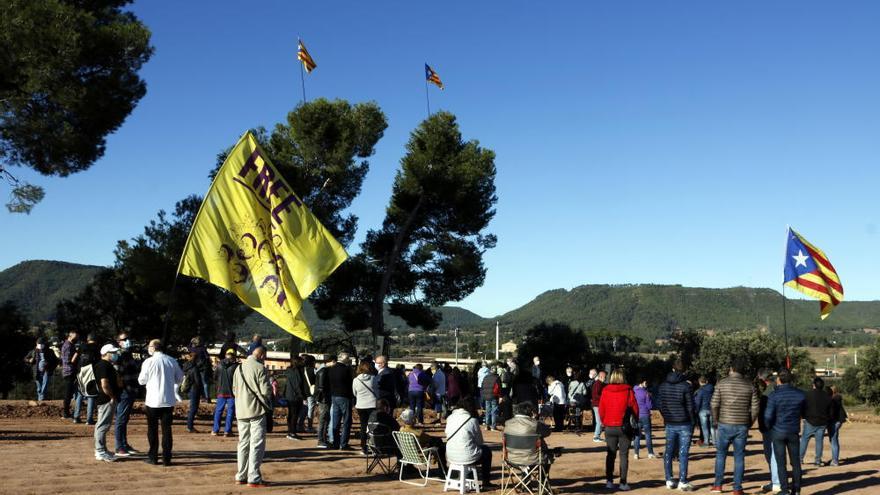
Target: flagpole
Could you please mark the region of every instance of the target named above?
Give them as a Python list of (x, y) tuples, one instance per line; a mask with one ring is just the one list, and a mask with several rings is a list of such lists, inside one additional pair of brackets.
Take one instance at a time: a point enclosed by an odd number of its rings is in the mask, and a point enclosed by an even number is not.
[[(786, 355), (786, 369), (791, 370), (791, 362), (789, 348), (789, 343), (787, 331), (786, 299), (785, 294), (785, 281), (783, 279), (782, 290), (782, 300), (783, 318), (784, 340)], [(786, 226), (784, 264), (783, 269), (785, 274), (785, 264), (787, 263), (788, 247), (790, 226)], [(785, 279), (785, 275), (782, 278)]]
[(300, 69), (301, 75), (302, 98), (303, 105), (304, 104), (306, 103), (306, 95), (305, 91), (304, 74), (303, 63), (299, 62)]
[(426, 101), (428, 117), (432, 116), (431, 115), (430, 104), (429, 98), (429, 94), (428, 81), (426, 76), (425, 83), (425, 87)]

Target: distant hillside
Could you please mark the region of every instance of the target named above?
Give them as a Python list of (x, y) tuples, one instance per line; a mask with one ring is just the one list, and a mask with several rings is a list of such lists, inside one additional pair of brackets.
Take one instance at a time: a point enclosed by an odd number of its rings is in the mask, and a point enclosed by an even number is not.
[(32, 322), (36, 322), (53, 319), (56, 305), (62, 299), (75, 296), (87, 285), (102, 268), (98, 266), (84, 265), (58, 261), (30, 260), (18, 264), (0, 272), (0, 302), (11, 300), (21, 309)]
[[(54, 319), (56, 304), (65, 298), (70, 298), (80, 293), (103, 267), (84, 265), (58, 261), (31, 260), (23, 262), (0, 272), (0, 303), (11, 299), (27, 316), (33, 323)], [(439, 308), (444, 317), (441, 328), (463, 327), (476, 325), (482, 322), (483, 318), (465, 309), (454, 307)], [(246, 334), (259, 333), (269, 336), (288, 335), (255, 311), (236, 331)], [(313, 329), (317, 333), (335, 328), (338, 323), (334, 320), (325, 321), (318, 318), (311, 304), (307, 301), (304, 307), (306, 317)], [(402, 320), (386, 313), (386, 324), (392, 328), (407, 328)]]
[[(570, 290), (558, 289), (543, 293), (527, 304), (498, 317), (504, 325), (525, 329), (542, 322), (562, 322), (579, 329), (620, 331), (648, 338), (663, 337), (676, 328), (694, 328), (720, 331), (767, 327), (774, 332), (783, 332), (782, 300), (779, 291), (742, 287), (723, 289), (691, 288), (678, 285), (583, 285)], [(863, 328), (880, 328), (880, 301), (861, 302), (844, 302), (824, 321), (818, 318), (818, 303), (814, 301), (788, 299), (786, 308), (789, 334), (824, 332), (835, 330), (859, 330)]]

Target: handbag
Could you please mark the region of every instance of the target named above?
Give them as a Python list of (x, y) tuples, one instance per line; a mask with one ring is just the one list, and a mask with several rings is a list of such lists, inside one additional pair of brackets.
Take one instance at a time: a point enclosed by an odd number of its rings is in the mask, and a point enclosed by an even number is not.
[[(628, 404), (625, 410), (621, 429), (626, 436), (632, 438), (636, 435), (640, 428), (639, 420), (630, 406)], [(630, 392), (630, 397), (632, 397), (632, 392)], [(629, 404), (629, 396), (627, 402)]]

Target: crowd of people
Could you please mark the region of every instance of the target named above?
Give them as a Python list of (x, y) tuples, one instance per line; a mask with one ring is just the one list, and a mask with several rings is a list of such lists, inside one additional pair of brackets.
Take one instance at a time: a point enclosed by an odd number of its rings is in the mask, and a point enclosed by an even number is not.
[[(664, 378), (628, 376), (624, 368), (580, 370), (568, 365), (559, 376), (545, 370), (540, 357), (533, 357), (530, 369), (511, 358), (503, 362), (482, 362), (467, 370), (447, 363), (416, 364), (408, 373), (402, 366), (390, 367), (387, 356), (362, 356), (354, 363), (348, 352), (325, 356), (319, 363), (311, 354), (294, 355), (284, 373), (272, 373), (264, 364), (267, 351), (258, 335), (243, 349), (230, 334), (220, 349), (220, 359), (214, 366), (202, 340), (194, 337), (179, 361), (166, 354), (161, 341), (153, 340), (136, 355), (127, 332), (100, 346), (90, 334), (82, 344), (77, 331), (70, 331), (57, 357), (40, 338), (26, 360), (33, 367), (38, 399), (43, 401), (51, 373), (60, 365), (64, 386), (63, 417), (81, 423), (81, 403), (87, 402), (85, 421), (94, 426), (95, 459), (110, 462), (139, 453), (128, 442), (127, 427), (135, 399), (144, 397), (147, 425), (147, 464), (172, 465), (173, 453), (172, 419), (175, 403), (188, 399), (187, 431), (196, 434), (195, 419), (199, 404), (216, 398), (211, 435), (232, 436), (235, 423), (239, 437), (235, 482), (255, 487), (266, 486), (260, 469), (277, 407), (286, 408), (287, 440), (303, 441), (302, 433), (315, 433), (317, 448), (350, 450), (354, 413), (358, 419), (357, 443), (361, 454), (370, 455), (368, 424), (382, 425), (388, 430), (414, 433), (423, 447), (437, 447), (441, 461), (454, 465), (479, 465), (484, 488), (492, 488), (493, 453), (482, 437), (482, 429), (541, 437), (541, 452), (508, 450), (508, 461), (524, 464), (544, 463), (546, 472), (561, 450), (548, 448), (545, 438), (568, 427), (580, 431), (586, 423), (596, 443), (605, 443), (605, 474), (608, 490), (629, 491), (628, 466), (632, 447), (634, 460), (640, 459), (643, 441), (649, 458), (656, 458), (652, 435), (652, 409), (663, 418), (666, 447), (662, 455), (666, 488), (689, 492), (695, 488), (688, 480), (688, 463), (692, 446), (715, 447), (715, 467), (711, 493), (722, 493), (726, 479), (732, 483), (732, 494), (742, 494), (748, 430), (756, 423), (761, 434), (768, 475), (765, 492), (799, 494), (802, 486), (802, 468), (811, 438), (815, 444), (814, 464), (822, 466), (824, 437), (830, 437), (832, 466), (840, 462), (839, 432), (847, 417), (840, 392), (816, 377), (807, 393), (793, 386), (790, 370), (761, 370), (754, 379), (745, 375), (746, 363), (734, 358), (725, 376), (713, 384), (709, 376), (693, 376), (679, 359)], [(444, 439), (427, 434), (425, 409), (434, 410), (432, 422), (444, 428)], [(94, 391), (83, 385), (83, 370), (89, 367), (93, 376)], [(115, 420), (115, 448), (109, 449), (105, 438)], [(733, 476), (728, 476), (726, 460), (733, 450)]]

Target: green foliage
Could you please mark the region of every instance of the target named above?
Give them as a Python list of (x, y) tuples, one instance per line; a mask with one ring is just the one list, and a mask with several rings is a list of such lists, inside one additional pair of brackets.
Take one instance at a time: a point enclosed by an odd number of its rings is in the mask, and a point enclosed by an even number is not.
[(858, 386), (854, 387), (857, 392), (857, 397), (862, 400), (880, 410), (880, 338), (875, 342), (876, 343), (865, 351), (860, 357), (858, 365), (847, 370), (847, 375), (854, 374)]
[(704, 333), (694, 330), (685, 330), (675, 332), (670, 338), (670, 346), (682, 361), (685, 367), (689, 369), (693, 365), (695, 357), (699, 354), (704, 338)]
[(16, 180), (13, 188), (11, 192), (11, 201), (5, 205), (10, 213), (22, 213), (29, 214), (35, 205), (41, 201), (45, 196), (44, 188), (27, 183), (21, 183)]
[(61, 299), (74, 297), (101, 271), (101, 267), (54, 261), (33, 260), (23, 262), (0, 272), (0, 301), (12, 301), (19, 309), (28, 323), (34, 324), (41, 321), (54, 319), (56, 306)]
[[(738, 358), (744, 360), (746, 376), (753, 377), (762, 369), (780, 370), (786, 363), (786, 351), (784, 342), (769, 334), (757, 331), (745, 331), (704, 337), (692, 367), (695, 372), (702, 375), (722, 377), (726, 375), (733, 360)], [(799, 385), (807, 385), (815, 375), (815, 363), (803, 349), (790, 349), (792, 371)]]
[(543, 371), (558, 376), (563, 373), (567, 365), (579, 366), (584, 367), (592, 360), (587, 339), (583, 332), (577, 331), (564, 324), (539, 324), (527, 331), (524, 339), (518, 350), (519, 365), (524, 369), (531, 369), (533, 357), (537, 356), (541, 358)]
[[(106, 136), (119, 127), (145, 93), (146, 85), (136, 74), (151, 55), (150, 32), (133, 14), (121, 10), (129, 0), (96, 0), (87, 2), (71, 0), (4, 0), (0, 6), (0, 117), (0, 171), (6, 166), (27, 166), (44, 175), (64, 176), (85, 170), (104, 153)], [(38, 201), (38, 194), (29, 189), (23, 199)]]
[(143, 340), (162, 336), (168, 305), (173, 304), (168, 323), (169, 343), (173, 345), (185, 343), (198, 334), (208, 341), (241, 323), (250, 310), (242, 305), (234, 295), (200, 280), (180, 276), (172, 298), (171, 291), (181, 253), (191, 226), (201, 202), (201, 197), (191, 196), (176, 204), (175, 211), (170, 217), (163, 211), (145, 227), (145, 233), (129, 241), (119, 241), (116, 251), (116, 262), (113, 268), (101, 274), (75, 298), (61, 302), (58, 307), (58, 328), (63, 332), (73, 327), (108, 337), (123, 329), (128, 330), (134, 338)]
[(368, 232), (361, 254), (352, 258), (319, 290), (315, 299), (320, 317), (339, 316), (346, 328), (353, 331), (370, 327), (374, 335), (385, 334), (384, 308), (387, 302), (390, 306), (390, 313), (401, 318), (410, 326), (434, 329), (439, 325), (442, 316), (431, 308), (464, 298), (483, 283), (486, 274), (481, 255), (496, 244), (495, 236), (482, 233), (495, 213), (493, 207), (496, 201), (494, 181), (495, 175), (494, 152), (480, 147), (477, 141), (463, 141), (454, 115), (440, 111), (426, 119), (412, 134), (395, 180), (391, 198), (382, 228)]
[(30, 375), (30, 369), (23, 361), (28, 352), (33, 348), (33, 340), (27, 333), (28, 325), (25, 317), (12, 301), (7, 301), (0, 306), (0, 340), (3, 344), (0, 348), (0, 393), (4, 398), (17, 381), (26, 380)]

